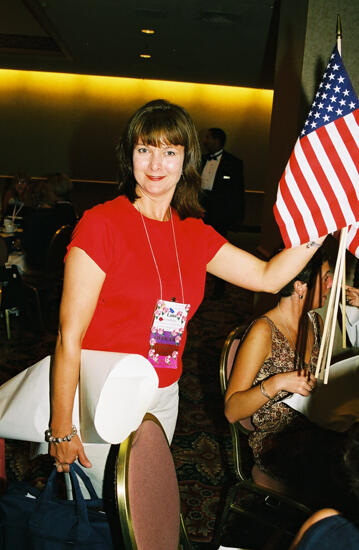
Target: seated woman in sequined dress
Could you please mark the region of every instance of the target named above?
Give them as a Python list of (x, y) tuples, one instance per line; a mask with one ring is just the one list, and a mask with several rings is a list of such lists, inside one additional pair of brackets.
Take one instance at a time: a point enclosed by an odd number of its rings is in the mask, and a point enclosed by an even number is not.
[(323, 463), (332, 468), (326, 457), (329, 449), (335, 464), (336, 450), (340, 451), (342, 435), (317, 427), (303, 415), (281, 401), (294, 392), (307, 397), (317, 384), (314, 375), (319, 350), (322, 320), (318, 314), (312, 310), (323, 306), (332, 283), (329, 264), (318, 251), (304, 269), (279, 292), (280, 297), (276, 306), (251, 324), (246, 333), (236, 358), (226, 395), (225, 414), (230, 423), (250, 418), (253, 425), (248, 441), (253, 453), (255, 465), (252, 474), (255, 480), (268, 477), (273, 481), (272, 488), (298, 496), (303, 493), (306, 499), (306, 489), (315, 501), (317, 497), (314, 488), (326, 482), (328, 472)]

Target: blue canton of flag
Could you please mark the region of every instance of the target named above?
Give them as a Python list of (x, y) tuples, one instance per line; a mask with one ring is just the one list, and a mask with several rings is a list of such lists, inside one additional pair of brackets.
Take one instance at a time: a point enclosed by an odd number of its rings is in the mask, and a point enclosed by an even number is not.
[(359, 106), (357, 96), (352, 86), (348, 75), (343, 64), (337, 48), (335, 47), (320, 84), (303, 129), (300, 136), (304, 136), (324, 125), (348, 114)]

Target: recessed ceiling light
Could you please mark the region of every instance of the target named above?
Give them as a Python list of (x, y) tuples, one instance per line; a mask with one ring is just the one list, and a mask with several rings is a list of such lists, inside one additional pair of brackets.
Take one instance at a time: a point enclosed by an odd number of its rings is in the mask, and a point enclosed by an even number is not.
[(155, 30), (153, 29), (141, 29), (141, 32), (145, 34), (155, 34)]
[(140, 53), (140, 57), (144, 59), (150, 59), (151, 57), (151, 55), (150, 54), (146, 54), (142, 53), (141, 55)]

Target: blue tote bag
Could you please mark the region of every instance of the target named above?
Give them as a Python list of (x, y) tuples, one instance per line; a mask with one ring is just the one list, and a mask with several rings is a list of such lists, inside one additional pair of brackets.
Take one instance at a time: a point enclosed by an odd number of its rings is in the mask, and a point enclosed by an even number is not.
[[(25, 483), (15, 483), (9, 486), (7, 493), (0, 498), (0, 550), (65, 550), (70, 548), (74, 550), (113, 550), (113, 546), (109, 524), (106, 515), (102, 510), (103, 505), (102, 500), (98, 498), (89, 478), (77, 464), (71, 464), (70, 471), (74, 496), (74, 501), (58, 499), (55, 494), (56, 474), (56, 469), (53, 470), (43, 491), (38, 490)], [(78, 482), (77, 475), (82, 479), (91, 497), (90, 499), (84, 499)]]

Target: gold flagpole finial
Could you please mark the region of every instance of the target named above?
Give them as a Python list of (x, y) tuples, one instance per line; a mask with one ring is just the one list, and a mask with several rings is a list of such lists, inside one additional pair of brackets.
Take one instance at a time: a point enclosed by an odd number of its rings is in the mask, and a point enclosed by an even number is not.
[(336, 33), (336, 37), (337, 39), (341, 39), (342, 37), (342, 28), (340, 16), (338, 13), (337, 18)]

